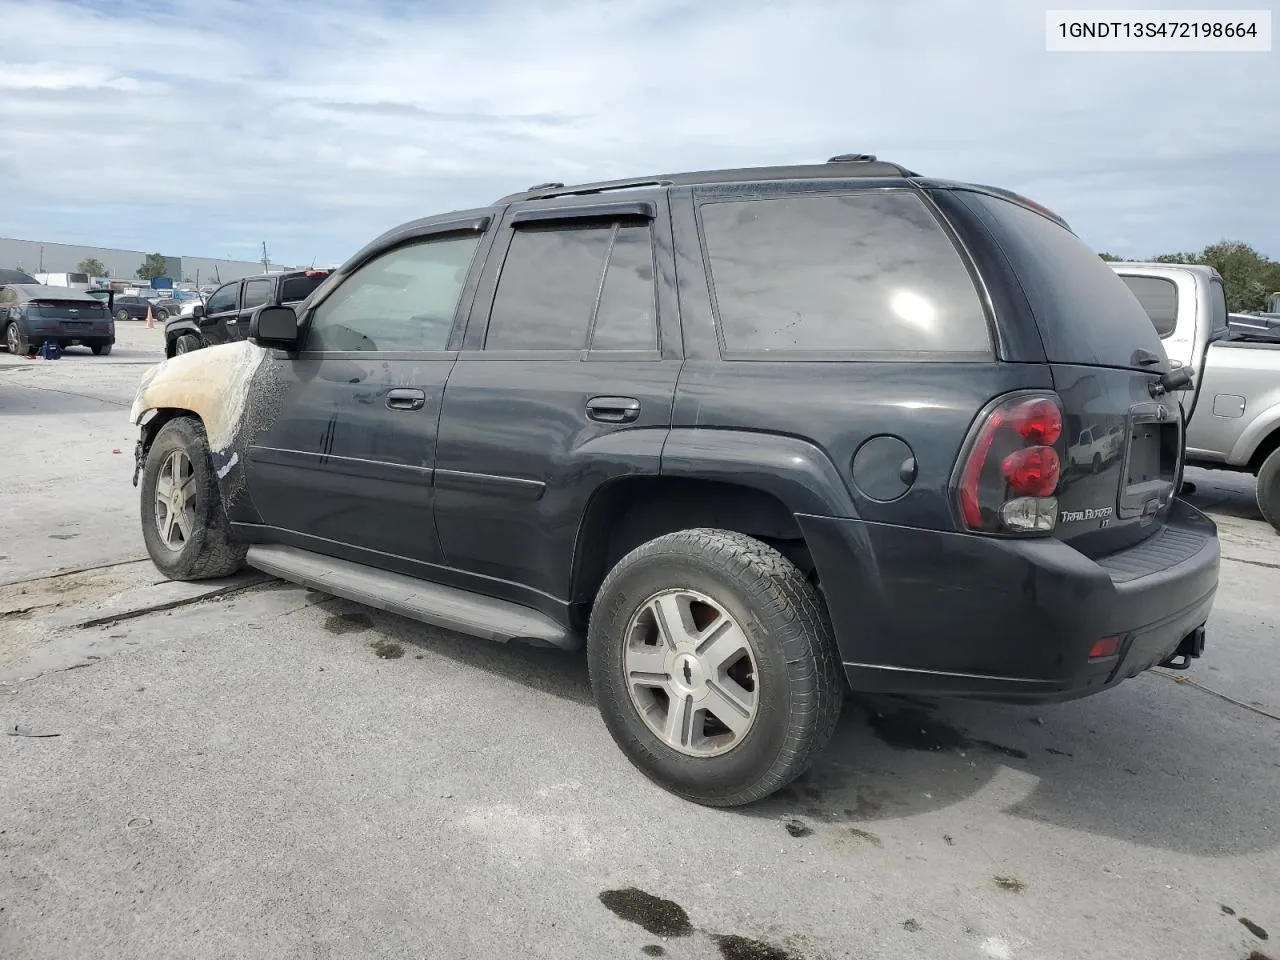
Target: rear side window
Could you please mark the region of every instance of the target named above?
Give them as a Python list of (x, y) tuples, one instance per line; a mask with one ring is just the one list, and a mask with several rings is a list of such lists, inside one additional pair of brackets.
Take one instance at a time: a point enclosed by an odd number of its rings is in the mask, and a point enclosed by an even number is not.
[(604, 222), (597, 226), (534, 226), (517, 228), (512, 238), (496, 291), (485, 342), (485, 350), (584, 350), (614, 225)]
[(302, 275), (288, 278), (283, 281), (282, 285), (281, 302), (286, 303), (298, 302), (306, 299), (326, 278), (328, 274), (320, 274), (313, 276)]
[(655, 276), (651, 228), (649, 224), (619, 225), (610, 253), (590, 342), (591, 350), (657, 350), (657, 322)]
[(879, 356), (903, 355), (990, 358), (991, 346), (987, 320), (972, 279), (952, 241), (922, 199), (914, 193), (900, 190), (851, 194), (705, 202), (699, 210), (726, 355), (780, 355), (827, 358), (834, 354)]
[(652, 229), (650, 223), (604, 223), (585, 225), (540, 225), (516, 228), (499, 279), (486, 336), (485, 350), (536, 350), (651, 351), (657, 349), (657, 314)]
[(1176, 283), (1168, 278), (1122, 275), (1121, 279), (1135, 295), (1153, 324), (1159, 337), (1165, 338), (1173, 334), (1176, 328), (1178, 300)]
[(1164, 356), (1163, 347), (1150, 318), (1113, 269), (1069, 230), (1019, 204), (993, 196), (970, 191), (957, 191), (957, 195), (983, 220), (1010, 261), (1031, 306), (1048, 361), (1056, 363), (1143, 369), (1138, 364), (1138, 349)]
[(272, 295), (275, 281), (270, 279), (248, 280), (244, 286), (244, 291), (242, 301), (242, 309), (250, 309), (267, 303)]

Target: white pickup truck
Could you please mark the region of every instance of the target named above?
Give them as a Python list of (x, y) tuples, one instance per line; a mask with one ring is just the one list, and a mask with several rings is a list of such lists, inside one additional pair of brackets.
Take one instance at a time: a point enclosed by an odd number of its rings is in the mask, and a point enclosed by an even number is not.
[(1254, 319), (1231, 323), (1221, 276), (1212, 267), (1186, 264), (1115, 262), (1110, 265), (1127, 284), (1151, 317), (1172, 365), (1188, 370), (1194, 379), (1180, 400), (1186, 420), (1186, 462), (1197, 466), (1251, 473), (1256, 476), (1256, 499), (1263, 516), (1280, 532), (1280, 331)]

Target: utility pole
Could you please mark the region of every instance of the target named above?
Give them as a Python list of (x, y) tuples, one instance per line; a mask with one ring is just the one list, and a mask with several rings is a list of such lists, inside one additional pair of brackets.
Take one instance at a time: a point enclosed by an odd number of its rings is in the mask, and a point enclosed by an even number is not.
[(264, 273), (270, 271), (270, 262), (265, 240), (262, 245), (262, 261)]

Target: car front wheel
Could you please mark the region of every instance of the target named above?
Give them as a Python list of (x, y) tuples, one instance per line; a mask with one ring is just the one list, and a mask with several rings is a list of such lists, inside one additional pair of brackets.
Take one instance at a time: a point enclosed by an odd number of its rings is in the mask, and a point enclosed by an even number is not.
[(191, 417), (178, 417), (162, 427), (147, 453), (141, 484), (141, 517), (144, 539), (150, 557), (158, 569), (172, 580), (197, 580), (231, 575), (242, 566), (248, 546), (234, 543), (213, 468), (203, 424)]
[(173, 351), (175, 355), (194, 351), (200, 348), (200, 342), (199, 338), (191, 334), (185, 334), (178, 337), (175, 341)]
[(794, 564), (766, 544), (737, 532), (695, 528), (657, 538), (628, 553), (609, 573), (595, 600), (588, 633), (588, 658), (593, 692), (607, 728), (630, 761), (649, 778), (679, 796), (709, 806), (729, 807), (754, 802), (789, 784), (809, 767), (833, 735), (841, 707), (843, 681), (828, 616), (821, 597)]

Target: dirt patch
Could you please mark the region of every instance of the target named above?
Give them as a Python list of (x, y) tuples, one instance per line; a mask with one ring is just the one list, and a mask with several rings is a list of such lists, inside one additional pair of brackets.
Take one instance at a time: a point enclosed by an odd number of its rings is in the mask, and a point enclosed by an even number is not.
[(392, 641), (382, 640), (373, 643), (370, 645), (376, 656), (382, 659), (398, 659), (404, 656), (404, 648), (398, 643)]
[(1022, 893), (1026, 888), (1025, 883), (1017, 878), (1006, 876), (995, 876), (993, 880), (997, 887), (1002, 890), (1013, 893)]

